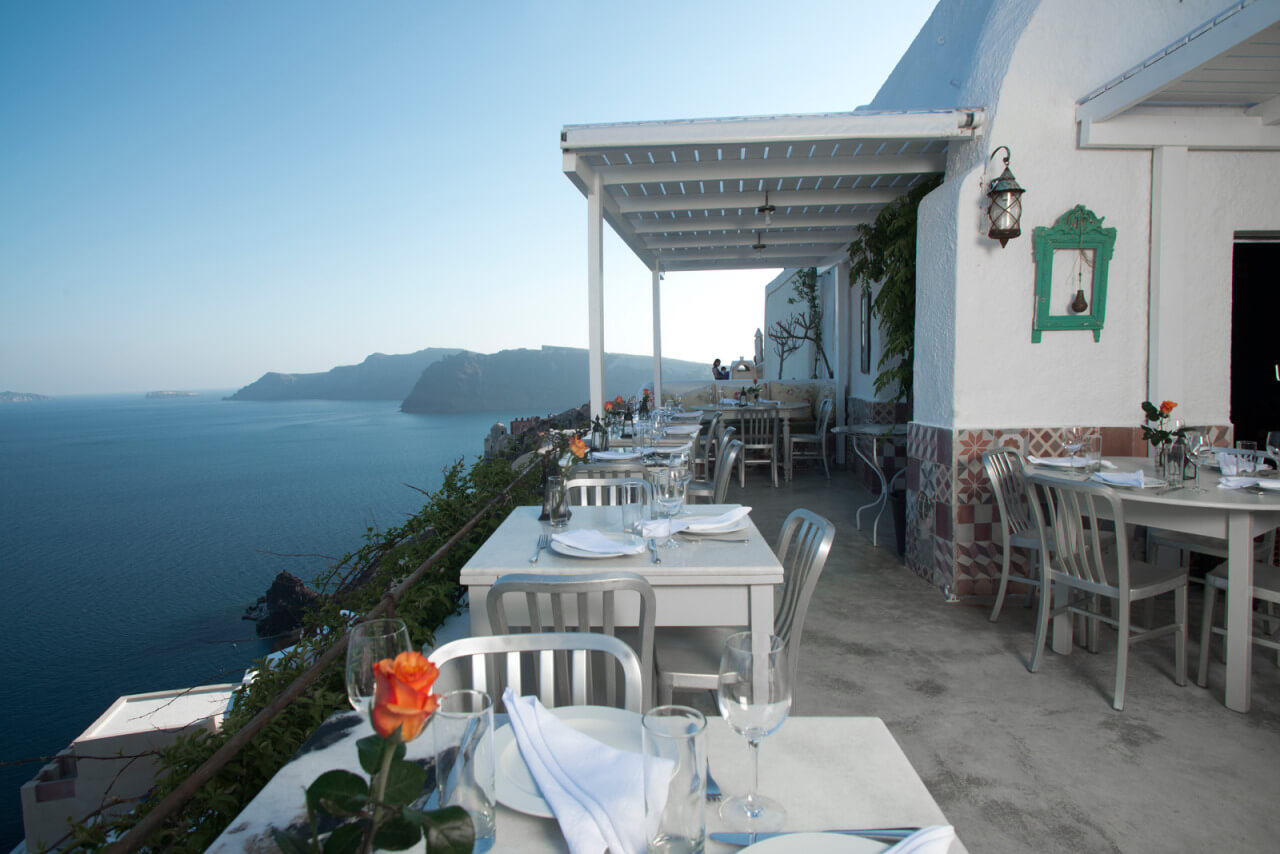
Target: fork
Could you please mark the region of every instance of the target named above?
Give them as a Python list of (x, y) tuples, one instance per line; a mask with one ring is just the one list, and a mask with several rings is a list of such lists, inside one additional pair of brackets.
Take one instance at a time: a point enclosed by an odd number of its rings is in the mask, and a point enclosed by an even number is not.
[(550, 535), (546, 534), (540, 535), (533, 555), (530, 559), (530, 564), (535, 564), (539, 557), (541, 551), (550, 545), (551, 539)]

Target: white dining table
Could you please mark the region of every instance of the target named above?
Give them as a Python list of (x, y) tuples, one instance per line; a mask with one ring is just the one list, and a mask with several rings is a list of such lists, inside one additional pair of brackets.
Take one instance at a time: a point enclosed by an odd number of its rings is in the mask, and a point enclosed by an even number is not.
[[(884, 723), (876, 717), (793, 717), (760, 743), (761, 792), (781, 802), (787, 810), (786, 831), (812, 831), (837, 828), (923, 826), (950, 823)], [(332, 715), (290, 762), (283, 767), (206, 851), (216, 854), (249, 851), (276, 851), (271, 830), (305, 827), (304, 789), (322, 773), (337, 768), (359, 771), (355, 742), (372, 731), (356, 712)], [(556, 820), (524, 814), (498, 803), (494, 852), (527, 852), (531, 854), (560, 854), (568, 850)], [(707, 733), (709, 764), (726, 797), (743, 793), (751, 778), (749, 746), (722, 719), (709, 719)], [(420, 738), (407, 744), (407, 759), (420, 761), (430, 759), (430, 738)], [(706, 820), (708, 832), (726, 830), (714, 803), (707, 803)], [(707, 839), (706, 854), (727, 854), (740, 848)], [(966, 854), (965, 846), (957, 838), (948, 854)], [(422, 843), (409, 851), (423, 851)], [(506, 715), (497, 715), (499, 727)]]
[[(1190, 483), (1174, 491), (1149, 488), (1115, 487), (1115, 493), (1121, 499), (1126, 523), (1225, 539), (1228, 545), (1226, 608), (1226, 707), (1239, 712), (1247, 712), (1251, 706), (1252, 618), (1252, 596), (1254, 557), (1253, 538), (1280, 526), (1280, 493), (1258, 493), (1251, 490), (1218, 488), (1220, 473), (1203, 467), (1198, 482), (1204, 492), (1197, 492)], [(1155, 476), (1153, 463), (1147, 458), (1108, 458), (1120, 472), (1143, 471), (1146, 478)], [(1055, 621), (1053, 647), (1055, 652), (1068, 654), (1072, 644), (1070, 619)], [(1063, 469), (1037, 468), (1041, 471), (1062, 473)]]

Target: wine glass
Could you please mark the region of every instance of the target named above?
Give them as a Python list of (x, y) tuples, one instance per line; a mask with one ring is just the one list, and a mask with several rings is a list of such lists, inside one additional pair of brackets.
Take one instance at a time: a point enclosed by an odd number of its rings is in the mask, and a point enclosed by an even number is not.
[(1272, 431), (1267, 433), (1265, 440), (1265, 447), (1267, 451), (1280, 466), (1280, 431)]
[(1199, 470), (1213, 458), (1213, 447), (1210, 439), (1205, 431), (1193, 428), (1184, 431), (1184, 441), (1186, 445), (1188, 455), (1195, 467), (1193, 491), (1198, 492), (1206, 491), (1198, 485)]
[[(684, 501), (687, 482), (682, 469), (668, 467), (655, 472), (653, 477), (654, 497), (668, 521), (668, 531), (670, 531), (670, 520), (678, 515)], [(669, 533), (665, 545), (669, 548), (679, 548), (679, 543)]]
[(1068, 427), (1063, 430), (1062, 443), (1068, 457), (1073, 457), (1077, 455), (1083, 446), (1085, 438), (1085, 430), (1081, 427)]
[(395, 658), (399, 653), (411, 650), (411, 644), (406, 624), (401, 619), (384, 618), (365, 621), (352, 627), (347, 647), (345, 673), (348, 697), (352, 707), (367, 717), (374, 694), (375, 679), (373, 672), (374, 663), (385, 658)]
[(717, 698), (721, 715), (732, 728), (747, 739), (751, 747), (753, 768), (752, 787), (747, 795), (730, 798), (722, 802), (719, 812), (728, 827), (738, 831), (759, 832), (780, 830), (786, 819), (786, 810), (780, 803), (759, 794), (758, 752), (760, 740), (775, 731), (787, 717), (791, 704), (791, 691), (785, 643), (780, 637), (770, 635), (766, 646), (768, 651), (763, 658), (757, 658), (752, 651), (753, 632), (732, 634), (726, 641), (719, 668)]

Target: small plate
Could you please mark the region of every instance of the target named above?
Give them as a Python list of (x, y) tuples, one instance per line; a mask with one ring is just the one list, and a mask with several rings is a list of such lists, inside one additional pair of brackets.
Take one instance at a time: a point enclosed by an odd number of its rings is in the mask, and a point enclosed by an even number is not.
[(591, 559), (608, 558), (641, 553), (641, 551), (634, 550), (643, 546), (644, 542), (640, 537), (631, 534), (608, 532), (600, 532), (606, 537), (628, 547), (615, 552), (601, 552), (584, 550), (560, 542), (553, 539), (550, 544), (551, 550), (566, 556)]
[[(494, 732), (496, 798), (499, 802), (516, 811), (531, 815), (548, 818), (554, 817), (551, 808), (543, 798), (520, 753), (514, 732), (508, 722)], [(640, 752), (642, 748), (642, 716), (634, 712), (608, 707), (584, 706), (570, 706), (551, 709), (551, 713), (574, 729), (607, 745), (622, 750)]]
[(740, 854), (786, 854), (790, 852), (803, 851), (809, 854), (874, 854), (884, 851), (891, 846), (881, 842), (856, 836), (842, 834), (801, 832), (777, 836), (740, 849)]

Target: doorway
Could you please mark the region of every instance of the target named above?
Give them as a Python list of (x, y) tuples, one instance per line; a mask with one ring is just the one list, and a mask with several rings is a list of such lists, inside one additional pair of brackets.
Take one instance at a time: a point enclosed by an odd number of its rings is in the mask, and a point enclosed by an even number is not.
[(1280, 430), (1280, 343), (1275, 334), (1280, 276), (1280, 235), (1237, 235), (1233, 255), (1231, 373), (1230, 380), (1230, 414), (1236, 440), (1255, 440), (1262, 447), (1268, 431)]

